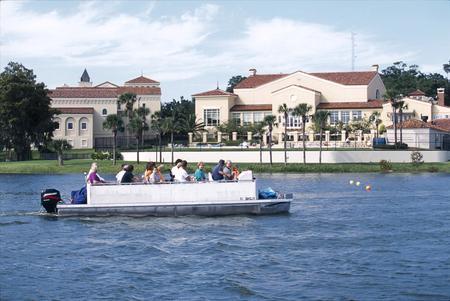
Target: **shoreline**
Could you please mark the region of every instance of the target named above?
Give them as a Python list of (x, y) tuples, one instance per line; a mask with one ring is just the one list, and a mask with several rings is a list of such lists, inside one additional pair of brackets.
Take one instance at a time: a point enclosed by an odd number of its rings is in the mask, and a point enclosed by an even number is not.
[[(282, 163), (274, 163), (271, 167), (269, 163), (234, 163), (242, 170), (250, 169), (255, 173), (284, 173), (288, 174), (295, 173), (391, 173), (450, 173), (450, 161), (443, 163), (425, 163), (415, 166), (411, 163), (392, 163), (392, 171), (381, 170), (379, 163), (324, 163), (321, 165), (317, 163), (309, 163), (305, 165), (296, 163), (290, 163), (286, 166)], [(64, 166), (58, 166), (57, 160), (37, 160), (14, 162), (0, 162), (0, 174), (62, 174), (79, 173), (88, 172), (91, 163), (95, 160), (81, 159), (76, 160), (64, 160)], [(117, 161), (117, 165), (113, 165), (112, 161), (102, 160), (98, 160), (99, 170), (100, 173), (117, 173), (120, 169), (122, 164), (133, 164), (135, 167), (135, 174), (143, 173), (145, 168), (146, 162), (142, 162), (138, 165), (134, 162)], [(188, 166), (188, 172), (193, 173), (196, 167), (196, 162), (191, 162)], [(215, 164), (209, 163), (205, 163), (205, 172), (210, 171)], [(171, 163), (164, 163), (163, 173), (168, 173)]]

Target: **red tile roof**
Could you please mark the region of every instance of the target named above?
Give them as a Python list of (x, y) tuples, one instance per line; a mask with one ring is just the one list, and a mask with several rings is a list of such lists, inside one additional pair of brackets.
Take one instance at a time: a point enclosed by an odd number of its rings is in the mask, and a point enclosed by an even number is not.
[(224, 91), (220, 89), (214, 89), (216, 90), (212, 90), (195, 94), (191, 95), (194, 96), (229, 96), (236, 96), (235, 94)]
[(126, 84), (134, 84), (151, 83), (160, 83), (154, 80), (143, 76), (139, 76), (139, 77), (132, 79), (126, 82)]
[(418, 89), (419, 90), (416, 90), (408, 94), (408, 96), (425, 96), (425, 93), (422, 91)]
[(256, 105), (235, 105), (229, 110), (232, 111), (272, 111), (272, 105), (270, 104), (258, 104)]
[(160, 87), (121, 87), (115, 88), (93, 87), (60, 87), (49, 91), (49, 96), (52, 98), (117, 98), (117, 96), (126, 92), (134, 93), (140, 95), (161, 95), (161, 91)]
[(253, 75), (240, 82), (239, 84), (235, 86), (235, 89), (239, 89), (254, 88), (265, 84), (281, 78), (286, 76), (289, 74), (260, 74), (262, 75), (256, 74), (258, 75)]
[[(378, 73), (375, 71), (355, 71), (351, 72), (332, 72), (310, 73), (305, 73), (317, 77), (344, 85), (368, 85), (372, 80)], [(288, 75), (290, 74), (255, 74), (257, 75), (250, 76), (238, 84), (234, 89), (254, 88), (276, 80)]]
[(91, 107), (81, 107), (77, 108), (54, 108), (57, 110), (62, 114), (92, 114), (94, 113), (94, 109)]
[(314, 73), (308, 73), (311, 75), (327, 80), (338, 83), (344, 85), (368, 85), (372, 80), (378, 73), (375, 71), (365, 71), (361, 72), (336, 72)]
[(434, 125), (439, 127), (443, 129), (445, 129), (450, 132), (450, 118), (445, 118), (441, 119), (436, 119), (430, 122)]
[[(450, 129), (446, 129), (439, 126), (435, 125), (432, 123), (428, 123), (421, 120), (415, 119), (411, 119), (404, 121), (401, 123), (397, 124), (397, 128), (401, 127), (403, 129), (411, 129), (424, 128), (428, 128), (440, 131), (446, 132), (450, 132)], [(393, 129), (393, 125), (391, 125), (386, 128), (388, 129)]]
[(321, 103), (320, 102), (316, 109), (322, 109), (326, 110), (335, 109), (381, 109), (382, 107), (383, 102), (382, 100), (378, 100), (374, 99), (376, 100), (369, 100), (366, 102), (348, 102), (326, 103)]

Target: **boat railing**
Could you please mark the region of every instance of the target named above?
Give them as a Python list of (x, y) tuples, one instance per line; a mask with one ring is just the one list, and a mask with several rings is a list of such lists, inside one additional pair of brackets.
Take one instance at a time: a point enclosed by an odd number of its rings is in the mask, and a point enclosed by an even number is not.
[(216, 183), (235, 183), (244, 182), (246, 183), (251, 182), (255, 182), (255, 178), (250, 180), (229, 180), (207, 181), (188, 181), (184, 182), (172, 181), (168, 181), (156, 183), (151, 183), (138, 181), (129, 183), (123, 183), (111, 182), (99, 183), (89, 184), (87, 185), (96, 186), (112, 186), (133, 185), (190, 185), (195, 184)]

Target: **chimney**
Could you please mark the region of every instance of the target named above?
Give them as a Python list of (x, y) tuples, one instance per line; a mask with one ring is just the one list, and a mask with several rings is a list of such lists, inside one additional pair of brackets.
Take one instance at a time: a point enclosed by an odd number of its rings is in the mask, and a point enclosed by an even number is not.
[(248, 75), (251, 76), (255, 76), (257, 71), (256, 69), (252, 68), (253, 69), (249, 69), (250, 74)]
[(372, 71), (378, 72), (379, 66), (378, 64), (375, 64), (370, 67), (372, 67)]
[(438, 88), (437, 91), (438, 105), (441, 106), (445, 106), (445, 88)]

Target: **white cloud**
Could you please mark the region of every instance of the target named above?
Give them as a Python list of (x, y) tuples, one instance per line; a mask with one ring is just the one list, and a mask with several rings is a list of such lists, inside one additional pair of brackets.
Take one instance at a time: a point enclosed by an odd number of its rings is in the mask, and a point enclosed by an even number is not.
[[(1, 42), (2, 64), (11, 59), (44, 59), (68, 66), (108, 68), (133, 67), (138, 70), (150, 70), (152, 77), (161, 81), (185, 80), (190, 78), (230, 72), (235, 73), (253, 67), (266, 72), (289, 72), (297, 70), (314, 71), (337, 71), (350, 69), (351, 54), (350, 31), (339, 30), (331, 26), (288, 19), (276, 18), (266, 20), (252, 19), (235, 26), (237, 32), (232, 36), (224, 36), (220, 26), (233, 26), (229, 24), (219, 24), (218, 18), (220, 7), (214, 4), (205, 4), (176, 16), (154, 16), (155, 2), (147, 3), (140, 14), (134, 14), (124, 11), (118, 11), (117, 5), (105, 5), (105, 2), (82, 2), (74, 12), (54, 10), (41, 13), (27, 9), (25, 2), (3, 1), (1, 5)], [(389, 64), (397, 60), (407, 60), (416, 54), (404, 51), (397, 46), (381, 42), (377, 38), (364, 33), (357, 33), (357, 66), (367, 69), (372, 64)]]

